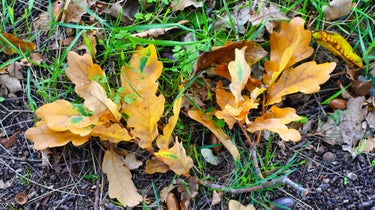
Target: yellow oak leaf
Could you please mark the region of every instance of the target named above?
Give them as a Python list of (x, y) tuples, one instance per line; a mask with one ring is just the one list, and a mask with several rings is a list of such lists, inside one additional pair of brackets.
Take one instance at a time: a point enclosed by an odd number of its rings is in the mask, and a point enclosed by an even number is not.
[(103, 172), (107, 175), (109, 185), (108, 189), (110, 198), (115, 198), (120, 201), (122, 205), (132, 207), (138, 205), (143, 199), (141, 195), (138, 192), (132, 180), (131, 181), (132, 176), (130, 171), (125, 165), (125, 163), (121, 156), (111, 149), (106, 151), (103, 158), (102, 167)]
[(74, 105), (69, 102), (65, 100), (59, 100), (42, 106), (36, 111), (36, 115), (42, 119), (51, 130), (58, 131), (66, 131), (68, 130), (73, 133), (78, 135), (85, 136), (89, 134), (94, 126), (97, 125), (103, 124), (103, 122), (98, 121), (87, 115), (88, 115), (87, 111), (83, 107), (78, 105)]
[(352, 67), (356, 66), (361, 68), (362, 67), (363, 67), (362, 59), (356, 54), (351, 46), (346, 39), (339, 34), (337, 33), (326, 31), (318, 30), (320, 31), (315, 31), (312, 35), (315, 39), (317, 43), (328, 50), (335, 55), (338, 56), (344, 60), (348, 65)]
[(114, 143), (118, 143), (122, 141), (131, 141), (134, 139), (130, 135), (127, 129), (116, 123), (113, 123), (108, 127), (104, 125), (98, 125), (93, 128), (90, 135), (99, 137), (102, 140), (109, 140), (109, 141)]
[(318, 64), (314, 61), (310, 61), (312, 62), (307, 62), (300, 65), (295, 68), (290, 67), (290, 68), (285, 70), (277, 81), (270, 86), (267, 90), (268, 97), (267, 100), (266, 105), (270, 105), (276, 103), (282, 102), (282, 97), (288, 94), (299, 92), (307, 94), (313, 93), (319, 91), (320, 87), (319, 85), (325, 83), (330, 78), (330, 74), (335, 68), (337, 64), (333, 62), (329, 63)]
[(177, 139), (172, 148), (166, 149), (161, 149), (157, 152), (153, 154), (156, 156), (156, 157), (167, 165), (168, 165), (170, 169), (176, 173), (176, 174), (181, 175), (189, 176), (189, 171), (193, 166), (193, 160), (189, 157), (186, 154), (186, 152), (182, 144)]
[(264, 130), (268, 130), (279, 134), (281, 138), (285, 141), (289, 141), (290, 140), (295, 142), (300, 140), (301, 136), (299, 132), (294, 129), (290, 129), (285, 125), (293, 121), (299, 120), (303, 119), (296, 114), (295, 108), (279, 108), (276, 106), (272, 106), (269, 111), (265, 113), (261, 116), (257, 117), (254, 121), (247, 125), (247, 130), (252, 133)]
[(220, 141), (224, 146), (231, 154), (236, 161), (239, 160), (240, 156), (239, 152), (236, 146), (224, 132), (221, 128), (217, 127), (211, 117), (213, 117), (207, 114), (203, 114), (201, 111), (197, 110), (189, 110), (188, 112), (188, 116), (194, 120), (200, 123), (208, 128)]
[(161, 173), (165, 173), (170, 170), (169, 166), (167, 165), (163, 162), (157, 159), (151, 159), (153, 160), (148, 160), (146, 161), (145, 172), (147, 174)]
[(25, 137), (30, 140), (34, 142), (34, 148), (38, 150), (43, 150), (43, 149), (55, 147), (62, 146), (70, 142), (72, 142), (74, 146), (79, 146), (85, 143), (89, 140), (90, 136), (86, 135), (87, 136), (82, 136), (75, 134), (74, 134), (69, 131), (55, 131), (50, 129), (44, 121), (39, 121), (36, 125), (36, 126), (28, 129), (25, 133)]
[(265, 63), (265, 69), (267, 74), (263, 75), (264, 84), (269, 86), (273, 84), (277, 79), (284, 69), (290, 67), (296, 63), (305, 59), (310, 56), (313, 52), (313, 48), (309, 46), (311, 39), (311, 31), (304, 29), (304, 21), (301, 17), (297, 17), (292, 19), (289, 23), (285, 22), (281, 23), (279, 32), (274, 32), (271, 34), (270, 43), (271, 47), (270, 60)]
[(129, 117), (127, 120), (127, 126), (131, 128), (131, 134), (139, 139), (138, 143), (141, 148), (151, 148), (154, 141), (158, 135), (158, 128), (157, 123), (160, 119), (164, 111), (164, 107), (165, 99), (163, 95), (157, 96), (151, 92), (145, 92), (142, 94), (142, 98), (137, 98), (137, 100), (129, 105), (125, 106), (122, 112), (127, 114)]
[(1, 36), (0, 39), (0, 49), (4, 51), (5, 54), (11, 55), (17, 52), (16, 51), (16, 50), (11, 47), (12, 45), (16, 48), (20, 50), (22, 52), (26, 52), (27, 50), (32, 51), (36, 49), (36, 45), (32, 42), (25, 41), (21, 39), (20, 39), (13, 35), (5, 32), (1, 33), (1, 35), (5, 38), (4, 40)]
[(133, 54), (128, 66), (127, 64), (123, 66), (121, 72), (121, 84), (124, 89), (123, 94), (127, 95), (132, 94), (142, 95), (142, 92), (149, 92), (156, 93), (158, 87), (157, 80), (160, 76), (162, 72), (163, 66), (162, 62), (158, 61), (156, 50), (154, 45), (150, 45), (145, 48), (139, 46)]
[(167, 148), (170, 146), (169, 145), (173, 139), (172, 135), (172, 131), (173, 131), (179, 118), (179, 115), (182, 103), (182, 96), (180, 96), (175, 102), (173, 106), (173, 116), (170, 117), (168, 121), (168, 122), (163, 129), (163, 135), (158, 136), (158, 137), (156, 140), (156, 141), (158, 148), (163, 149)]

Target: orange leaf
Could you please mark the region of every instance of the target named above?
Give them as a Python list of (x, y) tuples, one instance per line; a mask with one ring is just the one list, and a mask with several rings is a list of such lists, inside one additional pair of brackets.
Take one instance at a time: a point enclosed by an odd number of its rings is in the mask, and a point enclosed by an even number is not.
[(5, 41), (7, 40), (8, 41), (22, 52), (26, 52), (27, 50), (32, 51), (36, 49), (36, 45), (32, 42), (24, 41), (16, 37), (11, 34), (4, 32), (3, 31), (2, 36), (4, 36), (6, 40), (4, 40), (4, 39), (0, 37), (0, 49), (5, 47), (4, 52), (5, 54), (11, 55), (15, 53), (17, 52)]
[(179, 115), (182, 103), (182, 96), (180, 96), (175, 102), (173, 106), (173, 116), (170, 117), (167, 124), (165, 126), (163, 130), (163, 135), (158, 136), (158, 138), (156, 139), (157, 147), (161, 149), (168, 148), (168, 147), (170, 143), (173, 139), (172, 136), (172, 132), (174, 129), (179, 118)]
[(120, 125), (116, 123), (113, 123), (108, 127), (104, 125), (98, 125), (94, 127), (91, 133), (92, 136), (96, 136), (100, 138), (102, 140), (109, 140), (109, 141), (114, 143), (118, 143), (122, 141), (132, 141), (133, 139), (128, 132), (128, 130), (124, 128)]
[(332, 62), (330, 63), (316, 64), (314, 60), (300, 65), (295, 68), (290, 68), (284, 71), (280, 78), (267, 89), (268, 98), (266, 105), (269, 105), (280, 102), (282, 101), (282, 97), (288, 94), (300, 92), (307, 94), (313, 93), (319, 91), (320, 87), (319, 85), (325, 83), (330, 77), (330, 73), (335, 69), (336, 63)]
[(108, 189), (110, 198), (115, 198), (119, 201), (125, 206), (129, 206), (132, 207), (137, 205), (143, 200), (142, 196), (138, 193), (136, 188), (131, 178), (132, 176), (130, 171), (125, 165), (125, 163), (120, 155), (116, 154), (112, 149), (106, 151), (103, 158), (102, 167), (103, 172), (107, 175), (109, 184)]
[(315, 39), (317, 43), (328, 50), (335, 55), (338, 56), (344, 60), (348, 65), (352, 67), (355, 66), (359, 67), (363, 67), (363, 64), (361, 58), (356, 54), (351, 46), (346, 40), (346, 39), (339, 34), (337, 33), (326, 31), (319, 30), (319, 31), (314, 32), (312, 35)]
[(146, 161), (145, 172), (147, 174), (161, 173), (165, 173), (170, 170), (168, 166), (163, 162), (157, 159), (153, 160), (148, 160)]
[(147, 92), (156, 93), (158, 87), (157, 80), (160, 76), (162, 72), (163, 66), (162, 62), (158, 61), (156, 50), (154, 45), (149, 45), (147, 48), (139, 47), (137, 49), (133, 54), (131, 59), (129, 65), (123, 65), (121, 73), (121, 83), (124, 88), (124, 95), (133, 94), (142, 95), (142, 92)]
[(142, 96), (142, 98), (139, 98), (134, 102), (127, 106), (123, 109), (123, 113), (126, 113), (129, 117), (127, 120), (128, 127), (133, 128), (131, 132), (135, 137), (140, 138), (138, 143), (141, 148), (152, 148), (152, 143), (158, 135), (157, 123), (162, 115), (164, 110), (165, 99), (163, 95), (157, 96), (153, 93), (149, 92), (145, 92)]
[(261, 116), (257, 117), (252, 123), (248, 124), (247, 129), (249, 132), (253, 133), (257, 131), (268, 130), (279, 134), (281, 138), (285, 141), (298, 141), (302, 138), (298, 131), (294, 129), (290, 129), (285, 125), (293, 121), (299, 120), (303, 119), (297, 115), (295, 109), (291, 108), (279, 108), (276, 106), (272, 106), (269, 113), (265, 113)]
[(188, 115), (191, 118), (195, 120), (208, 128), (220, 141), (226, 148), (231, 154), (236, 161), (239, 160), (240, 156), (239, 152), (236, 146), (224, 132), (223, 130), (215, 125), (212, 119), (207, 114), (203, 114), (201, 111), (197, 110), (189, 110)]
[(186, 154), (186, 152), (181, 142), (177, 141), (176, 140), (173, 147), (169, 149), (161, 149), (157, 152), (153, 154), (160, 160), (169, 166), (169, 168), (175, 172), (176, 174), (181, 175), (189, 176), (189, 171), (193, 166), (193, 160), (189, 157)]
[(75, 134), (74, 134), (69, 131), (61, 131), (63, 132), (56, 131), (49, 129), (46, 123), (42, 121), (41, 121), (36, 124), (36, 127), (29, 128), (25, 133), (25, 137), (30, 140), (34, 142), (34, 148), (38, 150), (43, 150), (43, 149), (55, 147), (62, 146), (70, 142), (74, 143), (73, 144), (73, 145), (78, 146), (83, 144), (89, 140), (90, 136), (82, 136)]
[(279, 33), (275, 32), (271, 34), (270, 42), (271, 48), (270, 61), (265, 62), (265, 69), (267, 73), (264, 77), (264, 85), (272, 85), (277, 79), (283, 70), (308, 57), (313, 53), (313, 48), (309, 46), (311, 39), (311, 32), (304, 29), (304, 20), (298, 17), (292, 19), (289, 23), (283, 22), (281, 24)]

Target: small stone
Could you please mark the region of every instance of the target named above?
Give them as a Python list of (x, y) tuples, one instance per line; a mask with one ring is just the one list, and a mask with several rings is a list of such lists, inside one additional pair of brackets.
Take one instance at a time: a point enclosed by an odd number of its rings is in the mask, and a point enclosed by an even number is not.
[(324, 146), (320, 146), (317, 151), (317, 153), (320, 157), (321, 156), (326, 152), (326, 148)]
[(334, 159), (336, 158), (334, 154), (331, 152), (326, 152), (325, 154), (324, 152), (323, 158), (326, 162), (331, 163), (336, 160)]
[(56, 180), (57, 178), (56, 174), (52, 174), (50, 177), (51, 180)]
[(322, 180), (323, 182), (323, 183), (327, 184), (331, 181), (330, 180), (329, 178), (326, 178)]
[(347, 177), (352, 180), (355, 180), (359, 177), (354, 173), (351, 172), (347, 174)]
[(320, 194), (321, 193), (323, 192), (322, 188), (318, 187), (317, 189), (316, 187), (316, 192)]
[(291, 198), (285, 197), (281, 197), (283, 198), (279, 198), (273, 201), (274, 204), (277, 204), (281, 207), (275, 206), (277, 205), (272, 205), (271, 208), (273, 210), (279, 210), (288, 208), (292, 208), (295, 204), (295, 201)]

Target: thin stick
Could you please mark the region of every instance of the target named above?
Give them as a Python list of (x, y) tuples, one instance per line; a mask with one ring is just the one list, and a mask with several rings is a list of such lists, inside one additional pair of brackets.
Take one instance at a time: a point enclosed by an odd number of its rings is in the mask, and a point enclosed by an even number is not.
[(300, 193), (301, 195), (306, 196), (308, 193), (308, 189), (305, 188), (299, 185), (291, 180), (287, 177), (283, 177), (275, 179), (268, 181), (266, 181), (256, 186), (244, 188), (239, 188), (235, 189), (226, 187), (218, 184), (210, 183), (199, 183), (206, 187), (211, 188), (215, 190), (227, 192), (231, 193), (236, 194), (251, 192), (261, 190), (275, 186), (282, 184), (291, 186), (294, 189)]

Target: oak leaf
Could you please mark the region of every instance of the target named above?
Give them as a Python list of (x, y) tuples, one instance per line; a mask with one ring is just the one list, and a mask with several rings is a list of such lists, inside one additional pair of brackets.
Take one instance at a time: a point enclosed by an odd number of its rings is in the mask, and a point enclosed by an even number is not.
[(170, 170), (169, 166), (167, 165), (163, 162), (157, 159), (153, 159), (151, 160), (147, 160), (146, 162), (145, 173), (149, 174), (160, 173), (165, 173)]
[(361, 68), (362, 67), (363, 67), (362, 59), (356, 54), (351, 46), (346, 39), (339, 34), (337, 33), (326, 31), (318, 30), (320, 31), (315, 31), (312, 35), (315, 39), (317, 43), (328, 50), (335, 55), (338, 56), (344, 60), (348, 65), (352, 67), (356, 66)]
[(296, 114), (295, 108), (279, 108), (276, 106), (272, 106), (269, 111), (258, 117), (254, 121), (247, 125), (247, 130), (252, 133), (264, 130), (268, 130), (279, 134), (281, 138), (285, 141), (289, 141), (290, 140), (295, 142), (300, 140), (301, 136), (299, 132), (294, 129), (290, 129), (285, 125), (293, 121), (299, 120), (303, 119)]
[(255, 210), (255, 207), (254, 206), (250, 204), (246, 206), (243, 205), (239, 202), (235, 200), (230, 200), (229, 203), (228, 209), (231, 210)]
[(194, 120), (200, 123), (208, 128), (220, 141), (224, 146), (231, 154), (236, 161), (239, 160), (240, 156), (239, 152), (236, 146), (224, 132), (223, 130), (215, 125), (211, 117), (207, 114), (205, 114), (198, 110), (189, 110), (188, 112), (188, 116)]
[(298, 62), (303, 60), (310, 56), (313, 52), (313, 48), (309, 46), (311, 39), (311, 31), (304, 29), (304, 20), (298, 17), (292, 19), (289, 23), (282, 22), (280, 28), (280, 32), (274, 32), (271, 34), (270, 43), (271, 47), (270, 60), (265, 63), (265, 69), (267, 73), (263, 76), (264, 84), (269, 86), (273, 84), (284, 70)]
[(172, 11), (178, 11), (183, 10), (187, 7), (192, 6), (196, 7), (194, 8), (202, 7), (203, 3), (202, 2), (198, 2), (195, 0), (174, 0), (176, 1), (171, 1), (171, 5)]
[(98, 125), (93, 128), (90, 135), (99, 137), (102, 140), (109, 140), (109, 141), (114, 143), (118, 143), (122, 141), (131, 141), (134, 139), (129, 133), (127, 129), (116, 123), (114, 123), (107, 127), (106, 125)]
[(43, 149), (55, 147), (62, 146), (70, 142), (72, 142), (74, 146), (79, 146), (85, 143), (89, 140), (90, 136), (83, 136), (75, 134), (69, 131), (55, 131), (50, 129), (44, 121), (40, 121), (34, 126), (36, 127), (29, 128), (25, 133), (26, 138), (34, 142), (34, 148), (38, 150), (43, 150)]
[(176, 174), (181, 175), (189, 176), (189, 171), (193, 166), (193, 160), (189, 157), (186, 154), (186, 152), (182, 144), (182, 143), (177, 140), (176, 140), (172, 148), (168, 149), (161, 149), (157, 152), (153, 154), (158, 158), (158, 159), (163, 161), (166, 165), (168, 165), (170, 169), (176, 173)]
[(352, 5), (352, 0), (334, 0), (329, 3), (329, 6), (324, 5), (322, 8), (323, 12), (324, 13), (327, 20), (334, 20), (344, 16), (350, 13)]
[(25, 41), (13, 35), (6, 32), (1, 33), (1, 35), (5, 38), (4, 40), (1, 36), (0, 39), (0, 49), (2, 49), (6, 54), (11, 55), (17, 52), (16, 51), (16, 50), (12, 48), (11, 44), (12, 45), (16, 48), (23, 52), (26, 52), (27, 50), (32, 51), (36, 49), (36, 45), (32, 42)]
[(282, 97), (288, 94), (299, 92), (307, 94), (313, 93), (319, 91), (320, 87), (319, 85), (325, 83), (330, 78), (330, 74), (335, 68), (337, 64), (333, 62), (329, 63), (318, 64), (314, 61), (310, 61), (312, 62), (307, 62), (300, 65), (295, 68), (291, 67), (285, 70), (277, 81), (270, 86), (267, 90), (268, 97), (266, 105), (282, 102)]
[(108, 180), (109, 184), (109, 195), (111, 198), (115, 198), (121, 202), (124, 206), (128, 206), (132, 207), (137, 205), (143, 200), (142, 196), (138, 193), (136, 188), (131, 178), (132, 176), (130, 170), (126, 167), (124, 162), (120, 155), (119, 155), (111, 149), (106, 151), (103, 158), (102, 167), (103, 172), (107, 175)]

